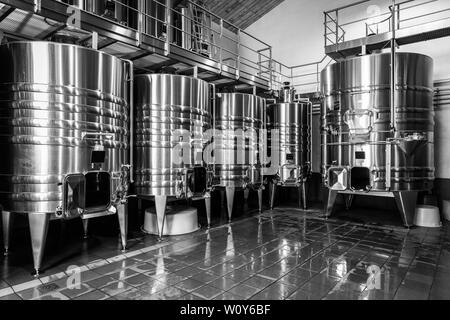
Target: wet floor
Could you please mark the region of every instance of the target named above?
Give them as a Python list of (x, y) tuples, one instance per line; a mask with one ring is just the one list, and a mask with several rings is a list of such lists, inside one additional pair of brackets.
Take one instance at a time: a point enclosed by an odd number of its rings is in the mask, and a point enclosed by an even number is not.
[(323, 220), (316, 217), (314, 213), (284, 208), (241, 219), (229, 225), (219, 226), (208, 231), (204, 229), (194, 234), (166, 239), (159, 244), (153, 236), (139, 236), (132, 240), (129, 251), (122, 253), (118, 250), (118, 239), (102, 239), (101, 250), (91, 251), (86, 247), (73, 260), (69, 259), (46, 271), (40, 279), (33, 279), (25, 268), (14, 268), (8, 258), (3, 258), (0, 268), (0, 300), (36, 299), (47, 300), (106, 300), (159, 300), (163, 299), (190, 300), (216, 299), (235, 300), (279, 300), (338, 299), (351, 300), (432, 299), (450, 299), (450, 232), (447, 225), (440, 229), (427, 229), (379, 228), (337, 220)]

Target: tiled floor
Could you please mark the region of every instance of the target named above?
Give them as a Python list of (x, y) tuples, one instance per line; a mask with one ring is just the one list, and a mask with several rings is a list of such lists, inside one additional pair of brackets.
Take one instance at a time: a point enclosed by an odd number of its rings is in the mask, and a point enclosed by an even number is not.
[[(166, 299), (194, 300), (211, 299), (225, 300), (244, 299), (258, 300), (273, 299), (305, 300), (312, 299), (352, 299), (356, 300), (393, 299), (450, 299), (450, 233), (447, 225), (440, 229), (414, 229), (410, 231), (398, 228), (375, 228), (334, 220), (325, 221), (314, 217), (314, 212), (304, 212), (293, 209), (280, 209), (266, 212), (262, 215), (239, 220), (230, 225), (200, 231), (191, 235), (168, 239), (161, 243), (156, 243), (154, 237), (149, 236), (135, 239), (132, 251), (110, 258), (93, 256), (94, 262), (89, 261), (90, 252), (86, 252), (85, 265), (79, 265), (81, 273), (73, 274), (56, 269), (55, 276), (48, 272), (39, 280), (27, 279), (25, 284), (14, 282), (14, 276), (2, 273), (0, 283), (0, 300), (29, 299), (51, 300), (74, 299), (78, 300), (105, 299), (157, 300)], [(111, 246), (111, 253), (118, 252)]]

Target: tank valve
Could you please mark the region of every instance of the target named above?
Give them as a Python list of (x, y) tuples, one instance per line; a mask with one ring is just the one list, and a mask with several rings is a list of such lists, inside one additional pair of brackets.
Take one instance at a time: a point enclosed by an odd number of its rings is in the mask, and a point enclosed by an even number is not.
[(62, 217), (63, 215), (63, 208), (60, 206), (59, 205), (56, 209), (55, 214), (57, 217)]

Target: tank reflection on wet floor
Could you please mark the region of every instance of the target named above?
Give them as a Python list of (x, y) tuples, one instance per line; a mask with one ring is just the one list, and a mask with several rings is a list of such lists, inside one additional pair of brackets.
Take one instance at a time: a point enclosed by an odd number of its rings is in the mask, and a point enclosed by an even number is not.
[(147, 300), (179, 299), (186, 300), (219, 299), (231, 300), (236, 299), (290, 299), (352, 299), (363, 300), (386, 299), (450, 299), (450, 289), (447, 284), (450, 280), (450, 238), (447, 225), (440, 229), (414, 229), (409, 232), (403, 229), (384, 229), (367, 227), (342, 221), (325, 221), (313, 218), (309, 214), (287, 209), (279, 209), (262, 215), (234, 222), (231, 226), (225, 226), (174, 239), (168, 239), (160, 245), (149, 247), (123, 260), (84, 270), (81, 274), (63, 275), (52, 282), (16, 292), (4, 292), (2, 299), (116, 299)]

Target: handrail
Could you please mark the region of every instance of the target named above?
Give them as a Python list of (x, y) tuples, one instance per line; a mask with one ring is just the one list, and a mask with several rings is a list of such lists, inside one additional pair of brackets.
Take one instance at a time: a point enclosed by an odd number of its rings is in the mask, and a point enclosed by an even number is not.
[(357, 6), (363, 3), (365, 3), (370, 1), (372, 0), (362, 0), (355, 3), (346, 5), (339, 7), (326, 11), (325, 12), (325, 13), (329, 13), (343, 10), (344, 9), (348, 9), (346, 8)]
[[(272, 58), (272, 49), (270, 45), (238, 27), (234, 24), (223, 19), (203, 6), (190, 0), (185, 1), (181, 7), (171, 7), (171, 1), (154, 0), (138, 0), (135, 6), (116, 0), (111, 0), (113, 4), (109, 14), (98, 12), (90, 12), (82, 3), (78, 6), (82, 10), (124, 25), (128, 28), (136, 30), (138, 34), (137, 42), (139, 45), (142, 35), (165, 40), (165, 54), (169, 55), (171, 45), (196, 52), (213, 60), (219, 64), (219, 74), (227, 67), (236, 68), (236, 79), (240, 79), (241, 71), (257, 75), (268, 81), (270, 89), (274, 87), (273, 75), (277, 73), (273, 68), (274, 64), (282, 65)], [(155, 5), (156, 11), (144, 6), (144, 1), (149, 5)], [(54, 0), (68, 4), (69, 0)], [(172, 17), (176, 15), (182, 23), (176, 21)], [(227, 61), (234, 61), (233, 67)], [(187, 28), (180, 24), (187, 23)], [(173, 37), (173, 30), (177, 36)], [(282, 68), (288, 68), (284, 64)]]
[[(347, 21), (344, 23), (340, 21), (342, 16), (345, 15), (345, 10), (372, 1), (370, 0), (364, 0), (330, 10), (324, 11), (324, 21), (325, 31), (324, 36), (325, 46), (334, 45), (347, 40), (342, 36), (340, 36), (340, 33), (346, 34), (347, 28), (362, 23), (362, 27), (365, 27), (367, 37), (371, 33), (379, 34), (380, 25), (385, 24), (382, 30), (386, 30), (380, 32), (386, 32), (389, 26), (389, 31), (393, 31), (409, 27), (405, 26), (405, 22), (415, 21), (413, 20), (421, 19), (446, 12), (450, 12), (450, 5), (443, 9), (435, 10), (430, 10), (425, 14), (414, 14), (414, 16), (403, 19), (400, 18), (407, 12), (411, 12), (412, 9), (429, 5), (441, 1), (439, 0), (427, 0), (423, 1), (415, 0), (406, 0), (395, 3), (396, 10), (396, 23), (394, 27), (396, 30), (391, 30), (393, 26), (388, 22), (392, 20), (392, 5), (385, 7), (386, 11), (373, 16)], [(370, 18), (372, 19), (377, 18), (387, 16), (386, 18), (380, 21), (370, 23), (366, 20)], [(434, 20), (419, 24), (421, 25), (434, 22)], [(436, 21), (441, 21), (441, 20), (450, 19), (450, 14), (448, 18), (442, 18)], [(327, 29), (332, 32), (328, 34)]]
[[(224, 20), (228, 25), (238, 30), (241, 30), (241, 33), (243, 33), (256, 40), (268, 47), (272, 47), (270, 45), (259, 39), (241, 29), (232, 23), (228, 21)], [(186, 1), (193, 5), (199, 7), (204, 11), (210, 15), (215, 17), (220, 20), (221, 19), (223, 19), (217, 15), (209, 10), (203, 6), (199, 5), (192, 1), (190, 0), (188, 0)]]

